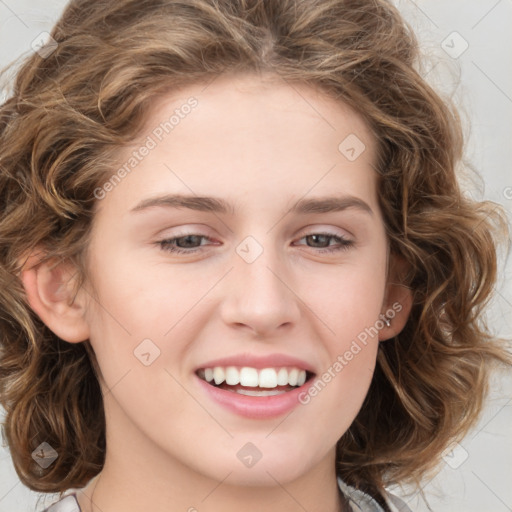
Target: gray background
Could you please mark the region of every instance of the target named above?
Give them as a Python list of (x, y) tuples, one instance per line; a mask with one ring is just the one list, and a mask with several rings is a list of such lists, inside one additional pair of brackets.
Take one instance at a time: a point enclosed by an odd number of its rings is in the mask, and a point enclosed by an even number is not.
[[(454, 98), (466, 124), (466, 157), (482, 176), (482, 180), (466, 181), (467, 193), (476, 198), (486, 198), (502, 204), (512, 214), (512, 63), (509, 56), (512, 46), (512, 0), (394, 0), (396, 4), (413, 27), (426, 56), (423, 71), (429, 81), (443, 94)], [(448, 452), (438, 474), (422, 484), (423, 493), (432, 510), (442, 512), (512, 512), (512, 398), (512, 380), (510, 373), (496, 373), (493, 379), (491, 393), (486, 408), (478, 425), (460, 444)], [(65, 0), (39, 2), (35, 0), (0, 0), (0, 68), (22, 54), (31, 51), (31, 43), (43, 31), (49, 31), (65, 5)], [(52, 501), (53, 495), (41, 495), (30, 491), (19, 482), (6, 448), (0, 447), (0, 512), (34, 512)], [(498, 335), (512, 337), (512, 260), (504, 256), (501, 263), (498, 291), (488, 315), (489, 323)], [(421, 512), (430, 510), (420, 493), (410, 489), (395, 489), (414, 511)]]

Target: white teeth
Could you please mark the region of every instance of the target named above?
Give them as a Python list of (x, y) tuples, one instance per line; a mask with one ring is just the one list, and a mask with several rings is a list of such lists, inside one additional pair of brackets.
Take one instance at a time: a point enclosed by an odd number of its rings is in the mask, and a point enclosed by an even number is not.
[(289, 384), (293, 386), (295, 386), (297, 385), (299, 370), (298, 370), (295, 368), (293, 368), (289, 373), (288, 378)]
[(272, 368), (267, 368), (260, 371), (259, 376), (259, 387), (266, 388), (275, 388), (277, 385), (277, 375), (276, 371)]
[(236, 392), (236, 393), (248, 396), (273, 396), (285, 393), (287, 391), (277, 390), (250, 390), (238, 389), (234, 391)]
[(255, 368), (243, 367), (240, 372), (240, 385), (248, 387), (257, 387), (259, 379), (258, 372)]
[(220, 385), (225, 381), (227, 385), (235, 386), (239, 384), (246, 387), (258, 387), (266, 389), (276, 388), (278, 386), (302, 386), (306, 380), (306, 371), (298, 368), (265, 368), (260, 370), (250, 367), (245, 367), (239, 368), (232, 366), (225, 367), (216, 366), (216, 367), (204, 369), (204, 379), (208, 382), (214, 381), (216, 385)]
[(225, 379), (225, 373), (223, 368), (221, 367), (215, 367), (213, 370), (213, 376), (214, 380), (217, 385), (221, 384)]
[(240, 374), (237, 368), (235, 367), (227, 367), (226, 370), (226, 383), (229, 385), (236, 385), (240, 383)]
[(280, 368), (277, 374), (277, 385), (288, 385), (288, 372), (286, 368)]

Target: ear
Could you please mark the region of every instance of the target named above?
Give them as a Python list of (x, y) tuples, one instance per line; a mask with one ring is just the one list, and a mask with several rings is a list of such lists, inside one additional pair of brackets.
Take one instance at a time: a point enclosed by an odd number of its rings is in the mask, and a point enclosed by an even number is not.
[(381, 313), (381, 318), (387, 318), (389, 325), (385, 325), (379, 332), (379, 341), (385, 341), (395, 336), (401, 332), (407, 322), (412, 306), (413, 299), (412, 290), (406, 284), (406, 277), (411, 267), (403, 257), (396, 255), (391, 255), (385, 295)]
[(85, 318), (86, 305), (84, 291), (80, 289), (75, 298), (73, 291), (77, 275), (76, 268), (63, 260), (59, 261), (55, 259), (42, 261), (42, 253), (38, 251), (31, 254), (21, 269), (20, 278), (24, 286), (28, 301), (33, 310), (50, 330), (60, 338), (71, 343), (76, 343), (87, 340), (89, 336), (89, 328)]

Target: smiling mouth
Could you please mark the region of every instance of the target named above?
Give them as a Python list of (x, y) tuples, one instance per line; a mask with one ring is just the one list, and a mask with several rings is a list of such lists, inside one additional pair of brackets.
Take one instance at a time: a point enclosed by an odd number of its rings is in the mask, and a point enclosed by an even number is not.
[(257, 369), (250, 367), (216, 366), (211, 368), (201, 368), (196, 373), (197, 376), (209, 384), (215, 387), (243, 395), (250, 396), (270, 396), (279, 395), (293, 390), (303, 385), (315, 375), (303, 369), (295, 367), (286, 367)]

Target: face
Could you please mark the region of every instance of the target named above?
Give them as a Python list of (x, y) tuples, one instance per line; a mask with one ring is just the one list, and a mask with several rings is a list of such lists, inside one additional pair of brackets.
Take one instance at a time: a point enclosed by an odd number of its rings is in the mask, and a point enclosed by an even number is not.
[(160, 99), (152, 107), (141, 138), (123, 153), (116, 179), (108, 177), (97, 193), (98, 201), (88, 256), (90, 296), (86, 313), (89, 335), (102, 374), (107, 418), (107, 444), (112, 454), (130, 452), (132, 456), (218, 479), (230, 473), (231, 482), (240, 484), (275, 483), (268, 473), (283, 484), (322, 466), (333, 470), (335, 445), (357, 415), (372, 379), (379, 340), (375, 327), (382, 328), (381, 314), (392, 306), (386, 302), (387, 243), (378, 198), (374, 139), (361, 117), (344, 105), (306, 86), (288, 84), (274, 77), (221, 76), (208, 86), (194, 85)]

